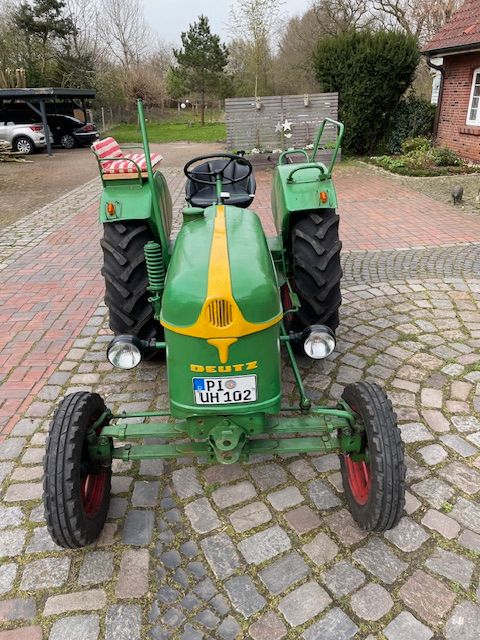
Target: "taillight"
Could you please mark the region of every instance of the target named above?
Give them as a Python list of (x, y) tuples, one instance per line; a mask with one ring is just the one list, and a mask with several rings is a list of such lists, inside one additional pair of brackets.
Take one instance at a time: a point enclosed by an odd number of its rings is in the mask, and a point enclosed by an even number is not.
[(83, 127), (76, 129), (77, 132), (87, 132), (94, 131), (95, 129), (93, 124), (89, 123), (88, 123), (83, 126)]
[(43, 131), (43, 126), (41, 125), (32, 125), (28, 127), (33, 131), (38, 132)]

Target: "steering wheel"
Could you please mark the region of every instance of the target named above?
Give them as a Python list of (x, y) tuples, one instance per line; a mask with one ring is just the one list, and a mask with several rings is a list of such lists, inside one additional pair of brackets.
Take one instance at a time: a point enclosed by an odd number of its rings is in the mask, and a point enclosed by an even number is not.
[[(184, 170), (185, 176), (194, 182), (202, 184), (210, 185), (214, 184), (216, 176), (221, 176), (222, 184), (227, 185), (238, 183), (243, 181), (251, 175), (253, 168), (250, 162), (242, 156), (238, 155), (225, 153), (226, 154), (214, 154), (196, 157), (191, 160), (185, 165)], [(203, 171), (196, 172), (189, 168), (195, 163), (213, 159), (226, 159), (228, 160), (223, 168), (219, 170)], [(237, 161), (239, 165), (247, 167), (248, 170), (246, 174), (237, 178), (224, 177), (224, 173), (227, 168), (233, 161)], [(214, 179), (214, 180), (204, 179), (197, 177), (203, 175)]]

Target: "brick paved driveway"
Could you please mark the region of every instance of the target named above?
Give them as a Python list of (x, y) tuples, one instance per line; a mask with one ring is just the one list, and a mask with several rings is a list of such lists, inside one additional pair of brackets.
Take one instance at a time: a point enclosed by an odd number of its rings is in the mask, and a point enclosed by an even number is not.
[[(70, 391), (90, 389), (100, 392), (115, 409), (151, 409), (166, 404), (165, 368), (145, 363), (132, 373), (113, 371), (105, 360), (105, 345), (110, 339), (99, 277), (98, 228), (92, 227), (97, 186), (92, 184), (11, 228), (2, 239), (5, 259), (1, 273), (0, 412), (7, 437), (0, 446), (0, 629), (0, 640), (109, 640), (233, 638), (328, 640), (386, 638), (390, 640), (476, 640), (480, 626), (480, 353), (480, 245), (469, 244), (478, 223), (445, 206), (439, 214), (451, 237), (418, 238), (418, 244), (440, 245), (422, 249), (368, 251), (373, 234), (355, 240), (363, 250), (344, 254), (344, 304), (337, 352), (327, 363), (302, 362), (308, 390), (315, 401), (335, 402), (346, 383), (363, 378), (386, 384), (396, 408), (407, 452), (408, 489), (406, 514), (396, 529), (383, 535), (362, 533), (353, 523), (345, 507), (336, 456), (298, 456), (255, 459), (244, 465), (207, 467), (200, 461), (115, 463), (111, 509), (105, 531), (97, 546), (79, 551), (59, 551), (47, 536), (40, 499), (43, 449), (49, 418), (57, 400)], [(348, 203), (348, 173), (342, 173), (339, 179), (345, 226), (355, 227)], [(381, 186), (376, 175), (369, 193), (376, 193), (374, 210), (381, 208)], [(70, 220), (84, 224), (67, 238), (61, 226)], [(180, 193), (179, 173), (172, 170), (168, 176), (176, 194)], [(289, 371), (283, 384), (288, 397), (294, 392)], [(413, 206), (417, 194), (409, 192), (402, 197)], [(386, 198), (383, 214), (387, 219), (392, 198)], [(352, 177), (353, 188), (359, 189), (358, 173)]]
[[(335, 184), (337, 189), (341, 219), (341, 235), (344, 247), (347, 251), (368, 250), (384, 250), (398, 248), (416, 248), (472, 242), (480, 242), (480, 214), (462, 212), (454, 207), (431, 198), (419, 192), (414, 191), (403, 183), (401, 178), (357, 163), (344, 166), (340, 165), (335, 169)], [(254, 203), (257, 210), (269, 218), (271, 173), (263, 172), (257, 175), (257, 195)]]

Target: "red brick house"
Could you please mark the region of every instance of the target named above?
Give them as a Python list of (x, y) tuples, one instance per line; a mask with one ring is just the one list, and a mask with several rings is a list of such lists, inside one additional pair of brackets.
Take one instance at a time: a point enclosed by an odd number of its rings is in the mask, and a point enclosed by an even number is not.
[(439, 146), (445, 146), (454, 150), (463, 157), (480, 163), (480, 0), (466, 0), (462, 7), (455, 13), (445, 27), (430, 40), (423, 50), (428, 62), (431, 58), (443, 58), (443, 63), (439, 68), (442, 75), (435, 132), (436, 141)]

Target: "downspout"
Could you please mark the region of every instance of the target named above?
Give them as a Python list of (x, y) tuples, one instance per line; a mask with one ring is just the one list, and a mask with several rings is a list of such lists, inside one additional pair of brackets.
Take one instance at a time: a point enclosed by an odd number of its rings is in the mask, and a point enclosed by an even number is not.
[(436, 139), (438, 131), (439, 120), (441, 111), (443, 96), (443, 92), (445, 73), (445, 69), (444, 65), (436, 65), (432, 63), (429, 55), (427, 53), (426, 58), (426, 62), (428, 67), (435, 70), (440, 72), (441, 76), (437, 106), (435, 116), (433, 129), (433, 133), (434, 139)]

